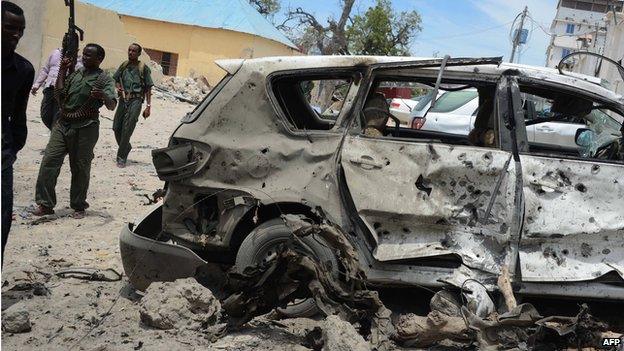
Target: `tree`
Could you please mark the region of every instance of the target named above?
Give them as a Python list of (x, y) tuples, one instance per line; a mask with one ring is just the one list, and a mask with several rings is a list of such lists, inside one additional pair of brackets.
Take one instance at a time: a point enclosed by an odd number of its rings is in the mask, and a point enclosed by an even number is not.
[(362, 15), (356, 15), (353, 19), (352, 23), (346, 31), (348, 40), (349, 49), (350, 53), (368, 55), (409, 55), (409, 45), (413, 37), (422, 30), (421, 25), (421, 17), (416, 11), (402, 12), (398, 14), (393, 11), (390, 0), (377, 0), (376, 6), (371, 7)]
[[(362, 15), (355, 15), (352, 19), (351, 14), (355, 0), (340, 0), (340, 14), (338, 18), (329, 18), (324, 25), (311, 13), (299, 8), (287, 11), (285, 20), (278, 28), (289, 32), (291, 37), (304, 51), (323, 55), (348, 54), (402, 55), (409, 53), (408, 47), (411, 41), (417, 33), (421, 31), (421, 16), (415, 11), (396, 13), (392, 10), (391, 0), (379, 0)], [(291, 22), (296, 22), (296, 26), (289, 26)]]
[[(296, 37), (294, 41), (298, 43), (307, 52), (311, 50), (323, 55), (342, 54), (349, 54), (346, 33), (346, 27), (348, 19), (354, 4), (355, 0), (341, 0), (341, 6), (340, 17), (336, 20), (333, 18), (328, 19), (326, 25), (321, 24), (314, 15), (300, 8), (288, 11), (285, 21), (278, 28), (290, 31), (292, 36)], [(293, 28), (286, 24), (294, 20), (297, 24), (296, 28), (300, 30), (300, 33), (293, 33)]]
[(261, 14), (266, 17), (270, 17), (280, 10), (280, 4), (279, 0), (249, 0), (249, 3)]

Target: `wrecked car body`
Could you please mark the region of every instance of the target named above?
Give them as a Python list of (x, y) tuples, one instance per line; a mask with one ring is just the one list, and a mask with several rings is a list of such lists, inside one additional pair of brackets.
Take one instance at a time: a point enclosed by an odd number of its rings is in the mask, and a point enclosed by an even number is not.
[[(289, 235), (287, 223), (274, 222), (288, 215), (301, 215), (315, 223), (326, 221), (338, 227), (357, 253), (358, 262), (369, 284), (460, 288), (471, 278), (494, 290), (502, 268), (508, 266), (515, 294), (624, 299), (624, 161), (615, 157), (602, 157), (599, 150), (569, 149), (528, 142), (527, 129), (539, 115), (546, 122), (572, 119), (592, 130), (591, 111), (601, 111), (613, 117), (621, 129), (609, 131), (615, 140), (621, 140), (624, 98), (577, 75), (562, 75), (554, 70), (501, 63), (500, 59), (417, 59), (413, 58), (332, 56), (273, 58), (217, 61), (228, 74), (193, 112), (187, 115), (172, 136), (168, 147), (153, 151), (154, 164), (160, 178), (166, 182), (165, 202), (136, 225), (123, 228), (120, 241), (125, 272), (135, 287), (145, 289), (150, 282), (205, 275), (209, 264), (245, 266), (271, 259), (275, 247)], [(379, 88), (385, 84), (421, 84), (453, 90), (478, 89), (480, 102), (473, 134), (463, 135), (389, 126)], [(341, 263), (312, 238), (305, 238), (302, 249), (320, 260)], [(526, 94), (548, 101), (549, 106), (537, 115)]]

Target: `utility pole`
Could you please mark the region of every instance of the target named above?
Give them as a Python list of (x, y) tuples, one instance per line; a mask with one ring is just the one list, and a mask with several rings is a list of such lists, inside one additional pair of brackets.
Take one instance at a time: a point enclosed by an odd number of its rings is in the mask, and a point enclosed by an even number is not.
[(511, 55), (510, 60), (509, 62), (513, 64), (517, 48), (520, 44), (521, 37), (525, 19), (527, 15), (528, 10), (528, 6), (525, 6), (524, 10), (521, 17), (520, 25), (513, 39), (513, 43)]

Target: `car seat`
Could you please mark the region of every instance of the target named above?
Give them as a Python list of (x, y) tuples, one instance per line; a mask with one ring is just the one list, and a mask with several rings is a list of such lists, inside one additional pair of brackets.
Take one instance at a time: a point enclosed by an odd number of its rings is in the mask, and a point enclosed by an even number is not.
[(383, 136), (384, 131), (390, 115), (390, 109), (385, 97), (382, 93), (376, 92), (369, 96), (364, 106), (363, 112), (364, 118), (364, 134), (368, 136), (378, 137)]

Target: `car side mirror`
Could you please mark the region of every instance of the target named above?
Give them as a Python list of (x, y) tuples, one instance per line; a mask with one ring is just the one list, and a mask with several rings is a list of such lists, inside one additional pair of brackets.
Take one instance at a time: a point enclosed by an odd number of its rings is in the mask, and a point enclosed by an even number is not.
[(581, 146), (581, 147), (590, 145), (595, 136), (595, 134), (591, 129), (583, 128), (579, 128), (576, 132), (575, 137), (575, 141), (576, 145)]

